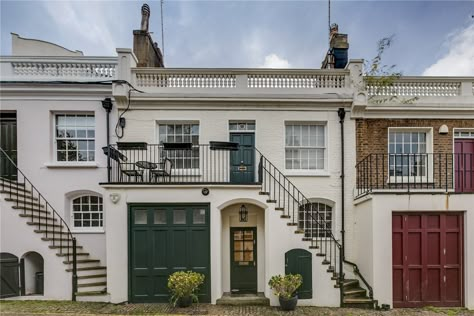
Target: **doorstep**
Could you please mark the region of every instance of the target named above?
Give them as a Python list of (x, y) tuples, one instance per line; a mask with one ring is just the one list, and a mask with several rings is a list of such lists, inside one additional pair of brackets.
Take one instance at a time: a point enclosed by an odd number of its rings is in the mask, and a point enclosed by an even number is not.
[(221, 298), (216, 301), (216, 305), (234, 305), (232, 306), (252, 305), (269, 306), (270, 302), (269, 298), (266, 298), (263, 292), (261, 292), (254, 294), (232, 294), (226, 291)]

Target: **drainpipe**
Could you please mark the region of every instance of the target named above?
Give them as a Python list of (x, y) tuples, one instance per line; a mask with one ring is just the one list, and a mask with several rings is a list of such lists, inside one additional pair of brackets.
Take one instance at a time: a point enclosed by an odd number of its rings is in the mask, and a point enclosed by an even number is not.
[(104, 98), (106, 99), (102, 100), (102, 105), (104, 109), (105, 109), (107, 114), (106, 117), (106, 133), (107, 141), (106, 139), (107, 147), (107, 168), (108, 182), (110, 182), (111, 175), (110, 156), (110, 113), (112, 109), (113, 106), (111, 98)]
[(341, 252), (342, 260), (345, 260), (345, 205), (344, 201), (345, 195), (345, 174), (344, 169), (345, 171), (344, 160), (344, 120), (346, 112), (343, 107), (338, 109), (338, 114), (340, 121), (339, 120), (340, 125), (341, 139), (341, 176), (340, 174), (341, 182)]

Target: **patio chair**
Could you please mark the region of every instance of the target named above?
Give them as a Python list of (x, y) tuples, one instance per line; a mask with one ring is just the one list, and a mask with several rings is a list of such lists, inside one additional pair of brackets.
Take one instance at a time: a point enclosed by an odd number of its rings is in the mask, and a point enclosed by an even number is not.
[(172, 162), (169, 158), (165, 158), (160, 164), (159, 162), (159, 169), (150, 170), (150, 173), (155, 179), (157, 182), (161, 176), (163, 178), (163, 182), (165, 182), (166, 178), (170, 183), (171, 181), (171, 176), (173, 167), (173, 163)]
[(139, 177), (143, 183), (143, 178), (144, 170), (138, 168), (135, 163), (128, 163), (120, 162), (119, 165), (121, 173), (129, 177), (129, 182), (131, 177), (135, 177), (135, 182), (138, 182)]

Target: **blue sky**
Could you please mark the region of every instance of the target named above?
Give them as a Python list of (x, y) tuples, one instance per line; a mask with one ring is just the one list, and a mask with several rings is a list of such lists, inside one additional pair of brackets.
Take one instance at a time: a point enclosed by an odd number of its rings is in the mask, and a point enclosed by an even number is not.
[[(319, 68), (327, 48), (328, 28), (327, 1), (180, 1), (164, 0), (165, 49), (165, 63), (167, 67), (270, 67)], [(474, 17), (474, 1), (344, 1), (332, 0), (332, 22), (338, 23), (340, 32), (349, 34), (350, 58), (373, 58), (377, 40), (395, 33), (395, 41), (383, 60), (387, 64), (394, 64), (406, 75), (474, 75)], [(1, 55), (11, 54), (11, 31), (23, 37), (40, 39), (53, 42), (72, 50), (82, 50), (86, 56), (114, 55), (117, 47), (132, 47), (132, 29), (139, 29), (141, 1), (9, 1), (1, 0)], [(148, 0), (151, 9), (150, 28), (155, 39), (161, 47), (160, 2)]]

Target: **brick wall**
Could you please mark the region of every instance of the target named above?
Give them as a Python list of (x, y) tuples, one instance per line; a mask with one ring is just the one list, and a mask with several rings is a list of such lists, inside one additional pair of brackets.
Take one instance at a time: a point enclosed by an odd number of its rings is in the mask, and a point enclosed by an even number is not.
[[(452, 189), (454, 185), (453, 167), (458, 156), (451, 155), (453, 148), (453, 128), (474, 128), (474, 120), (462, 120), (458, 119), (454, 120), (442, 119), (356, 119), (356, 155), (357, 162), (363, 162), (358, 164), (357, 173), (357, 187), (363, 190), (369, 187), (373, 189), (392, 188), (405, 188), (409, 185), (412, 188)], [(433, 127), (433, 155), (428, 155), (431, 162), (428, 168), (429, 178), (424, 177), (425, 183), (413, 183), (415, 178), (411, 179), (412, 183), (394, 183), (388, 180), (388, 127)], [(449, 130), (448, 134), (439, 134), (439, 129), (443, 124), (447, 125)], [(421, 178), (417, 178), (419, 182)]]

